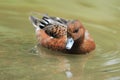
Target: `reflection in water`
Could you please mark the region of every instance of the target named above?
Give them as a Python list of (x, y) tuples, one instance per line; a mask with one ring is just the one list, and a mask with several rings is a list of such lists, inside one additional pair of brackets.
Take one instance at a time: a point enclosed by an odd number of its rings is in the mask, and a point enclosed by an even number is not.
[[(60, 62), (58, 64), (58, 69), (57, 70), (61, 72), (62, 70), (64, 72), (67, 78), (72, 78), (73, 74), (72, 74), (71, 70), (70, 66), (71, 67), (68, 59), (63, 56), (60, 56), (58, 57), (59, 54), (64, 54), (60, 52), (57, 53), (59, 53), (57, 56), (56, 52), (49, 50), (39, 45), (35, 45), (30, 51), (31, 54), (35, 55), (39, 55), (40, 57), (49, 58), (47, 57), (52, 57), (53, 59), (53, 57), (58, 59)], [(49, 54), (50, 53), (52, 54)], [(52, 55), (53, 54), (55, 55)]]
[(114, 59), (110, 60), (105, 63), (104, 64), (104, 65), (109, 66), (110, 65), (114, 65), (120, 63), (120, 59)]
[(107, 80), (120, 80), (120, 77), (114, 77), (106, 79)]
[(71, 78), (73, 75), (71, 71), (70, 65), (67, 61), (66, 64), (65, 71), (67, 78)]
[(66, 73), (67, 78), (71, 78), (72, 77), (72, 73), (69, 71), (64, 72)]
[(37, 48), (37, 45), (35, 45), (31, 50), (30, 48), (29, 52), (34, 55), (39, 55), (39, 52)]
[[(82, 80), (82, 74), (83, 76), (85, 66), (87, 61), (92, 58), (94, 54), (90, 53), (92, 54), (87, 54), (82, 56), (80, 55), (74, 55), (66, 54), (59, 52), (50, 50), (43, 47), (39, 45), (36, 46), (30, 50), (32, 52), (33, 56), (34, 54), (42, 58), (46, 58), (44, 59), (50, 58), (54, 58), (58, 60), (59, 62), (56, 64), (58, 65), (54, 64), (52, 65), (56, 65), (57, 68), (55, 71), (56, 72), (59, 74), (62, 72), (64, 72), (64, 74), (66, 77), (66, 78), (74, 80), (78, 80), (80, 77)], [(75, 60), (75, 61), (71, 63), (67, 57), (70, 57)], [(80, 62), (77, 62), (78, 61)]]

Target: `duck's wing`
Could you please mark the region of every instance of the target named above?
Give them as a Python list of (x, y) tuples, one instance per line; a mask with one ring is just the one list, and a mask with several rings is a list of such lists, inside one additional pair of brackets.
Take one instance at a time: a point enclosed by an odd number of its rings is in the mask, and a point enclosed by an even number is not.
[(48, 17), (51, 19), (56, 22), (63, 24), (67, 24), (68, 20), (62, 18), (56, 17)]
[[(50, 24), (49, 25), (59, 24), (60, 25), (67, 25), (68, 22), (69, 21), (62, 18), (49, 16), (48, 15), (44, 15), (42, 18), (42, 23), (43, 21), (46, 25)], [(46, 23), (47, 23), (47, 24), (46, 24)]]
[(50, 25), (45, 27), (44, 29), (46, 33), (50, 36), (54, 37), (55, 38), (59, 38), (65, 35), (67, 35), (67, 27), (62, 25), (56, 24), (52, 25)]
[(42, 29), (49, 25), (53, 25), (56, 24), (61, 25), (65, 25), (63, 26), (67, 25), (68, 22), (69, 21), (58, 17), (52, 17), (47, 15), (43, 15), (42, 19), (39, 19), (33, 16), (30, 16), (29, 18), (35, 28), (39, 28)]

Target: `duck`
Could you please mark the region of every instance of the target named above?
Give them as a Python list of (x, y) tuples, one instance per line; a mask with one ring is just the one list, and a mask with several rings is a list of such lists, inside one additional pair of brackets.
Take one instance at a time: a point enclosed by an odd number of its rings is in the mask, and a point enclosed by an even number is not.
[(42, 19), (39, 19), (33, 16), (30, 16), (29, 18), (31, 22), (35, 28), (36, 36), (39, 44), (42, 45), (42, 46), (52, 50), (59, 51), (72, 54), (83, 54), (88, 53), (94, 50), (96, 46), (95, 43), (95, 42), (91, 36), (87, 29), (85, 29), (85, 28), (79, 20), (69, 20), (57, 17), (52, 17), (47, 15), (43, 15)]

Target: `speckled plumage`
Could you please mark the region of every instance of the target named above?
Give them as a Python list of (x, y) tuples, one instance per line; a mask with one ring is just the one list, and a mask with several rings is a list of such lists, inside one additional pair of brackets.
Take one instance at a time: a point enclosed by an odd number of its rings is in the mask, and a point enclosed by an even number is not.
[(36, 18), (32, 16), (31, 17), (31, 18), (34, 23), (34, 25), (39, 26), (39, 28), (44, 30), (48, 35), (55, 38), (59, 38), (65, 35), (67, 36), (67, 24), (66, 26), (67, 20), (61, 19), (63, 18), (54, 17), (50, 17), (46, 15), (44, 15), (41, 20)]
[(53, 25), (46, 26), (44, 29), (46, 33), (50, 36), (54, 37), (55, 38), (59, 38), (65, 35), (67, 35), (67, 27), (66, 27), (62, 25), (57, 24), (53, 24)]

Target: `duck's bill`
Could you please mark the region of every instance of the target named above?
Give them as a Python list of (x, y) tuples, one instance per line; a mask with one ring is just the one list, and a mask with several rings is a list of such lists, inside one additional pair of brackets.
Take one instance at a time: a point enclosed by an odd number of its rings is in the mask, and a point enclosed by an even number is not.
[(67, 40), (66, 49), (70, 50), (72, 47), (74, 43), (74, 42), (73, 38), (68, 38)]

